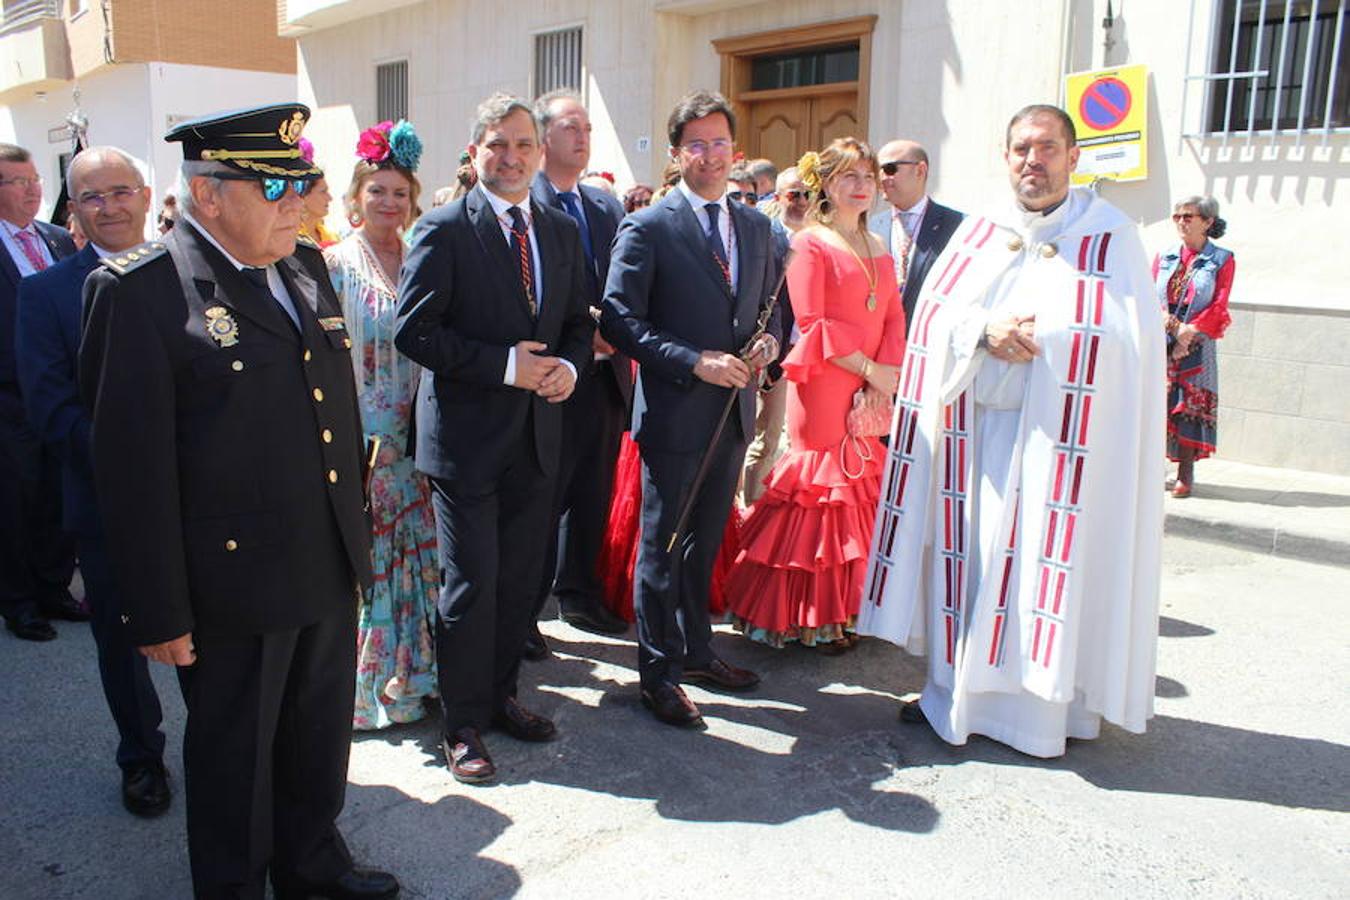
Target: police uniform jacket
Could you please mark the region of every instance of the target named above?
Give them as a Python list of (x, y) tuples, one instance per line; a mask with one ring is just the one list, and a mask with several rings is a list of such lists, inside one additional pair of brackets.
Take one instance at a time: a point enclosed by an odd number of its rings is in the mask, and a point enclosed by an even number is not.
[(187, 632), (240, 635), (303, 627), (352, 604), (357, 582), (370, 584), (370, 533), (362, 486), (363, 442), (347, 332), (317, 250), (303, 247), (276, 264), (301, 321), (298, 330), (276, 301), (252, 283), (186, 221), (160, 241), (108, 261), (85, 282), (85, 327), (78, 361), (81, 393), (92, 414), (91, 446), (96, 486), (112, 559), (122, 590), (124, 623), (136, 645), (167, 641)]

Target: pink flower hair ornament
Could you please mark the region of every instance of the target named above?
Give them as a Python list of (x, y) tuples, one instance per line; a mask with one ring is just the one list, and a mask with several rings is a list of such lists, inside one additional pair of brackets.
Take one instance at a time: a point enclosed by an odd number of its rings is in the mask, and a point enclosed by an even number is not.
[(363, 131), (359, 136), (356, 153), (359, 158), (377, 166), (391, 163), (410, 172), (416, 172), (424, 146), (410, 122), (400, 120), (396, 123), (385, 121)]

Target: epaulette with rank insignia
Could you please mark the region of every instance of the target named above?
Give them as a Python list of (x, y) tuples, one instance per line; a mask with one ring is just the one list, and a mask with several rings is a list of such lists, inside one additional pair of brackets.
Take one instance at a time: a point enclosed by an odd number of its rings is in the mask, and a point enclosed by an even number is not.
[(144, 243), (125, 252), (105, 257), (101, 261), (104, 266), (120, 275), (124, 275), (167, 253), (167, 249), (163, 243), (157, 240)]

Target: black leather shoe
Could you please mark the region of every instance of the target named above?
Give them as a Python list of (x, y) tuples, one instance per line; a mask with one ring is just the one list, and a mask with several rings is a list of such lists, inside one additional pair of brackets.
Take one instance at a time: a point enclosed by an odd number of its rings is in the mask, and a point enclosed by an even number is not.
[(60, 619), (75, 622), (87, 622), (91, 617), (87, 609), (74, 599), (66, 587), (50, 590), (40, 604), (42, 612), (47, 618)]
[(400, 888), (398, 880), (390, 873), (368, 868), (353, 867), (334, 881), (320, 884), (307, 882), (294, 876), (273, 880), (274, 897), (278, 900), (309, 900), (313, 898), (324, 898), (328, 900), (387, 900), (399, 896)]
[(682, 681), (706, 687), (729, 691), (744, 691), (752, 689), (760, 683), (760, 677), (754, 672), (731, 665), (719, 659), (715, 659), (705, 668), (684, 670)]
[(6, 617), (6, 628), (20, 639), (32, 641), (49, 641), (57, 638), (57, 633), (53, 627), (47, 619), (32, 609), (26, 608), (17, 611), (10, 616)]
[(643, 705), (661, 722), (678, 727), (697, 729), (705, 728), (705, 724), (698, 708), (687, 696), (679, 686), (663, 684), (652, 690), (642, 690), (641, 697)]
[(924, 724), (928, 721), (925, 714), (921, 708), (919, 700), (912, 700), (902, 705), (899, 712), (899, 718), (901, 722), (908, 724)]
[(442, 746), (451, 774), (458, 782), (469, 784), (483, 784), (495, 778), (496, 769), (476, 728), (467, 727), (457, 730), (453, 735), (442, 738)]
[(537, 662), (549, 659), (552, 654), (543, 636), (539, 630), (536, 623), (531, 628), (531, 633), (527, 636), (522, 653), (523, 658), (530, 661)]
[(594, 599), (576, 597), (560, 598), (560, 618), (571, 626), (587, 632), (608, 635), (621, 635), (628, 631), (628, 623)]
[(136, 765), (125, 769), (122, 776), (122, 801), (125, 808), (134, 815), (146, 818), (156, 817), (168, 810), (171, 800), (171, 793), (166, 770), (160, 762)]
[(556, 738), (556, 728), (553, 722), (547, 718), (528, 711), (513, 698), (507, 698), (502, 707), (494, 717), (492, 724), (518, 740), (530, 742), (546, 742)]

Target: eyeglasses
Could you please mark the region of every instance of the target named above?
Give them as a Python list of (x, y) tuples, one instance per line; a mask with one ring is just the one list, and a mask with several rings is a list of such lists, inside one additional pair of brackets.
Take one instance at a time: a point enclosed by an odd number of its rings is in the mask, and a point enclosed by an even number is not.
[(101, 211), (106, 208), (107, 203), (111, 198), (118, 205), (122, 205), (131, 201), (136, 196), (144, 189), (122, 188), (116, 188), (110, 191), (98, 192), (91, 191), (81, 194), (75, 201), (81, 207), (90, 211)]
[(270, 202), (278, 202), (285, 196), (288, 186), (299, 197), (303, 197), (308, 193), (314, 182), (308, 179), (289, 179), (274, 177), (263, 177), (244, 174), (214, 173), (209, 177), (229, 181), (249, 181), (258, 183), (266, 200)]
[(649, 207), (651, 201), (651, 197), (641, 197), (639, 198), (632, 198), (628, 201), (631, 208), (633, 209)]
[(705, 156), (710, 153), (719, 154), (730, 152), (733, 145), (733, 141), (721, 138), (710, 141), (694, 140), (680, 146), (683, 151), (695, 156)]
[(1171, 218), (1175, 223), (1187, 222), (1187, 223), (1196, 218), (1200, 218), (1197, 214), (1191, 213), (1174, 213)]
[(810, 192), (806, 191), (790, 190), (782, 193), (788, 203), (796, 202), (802, 200), (809, 200), (811, 196)]
[(729, 200), (741, 202), (750, 205), (755, 205), (758, 199), (757, 193), (745, 191), (737, 191), (729, 191), (727, 195)]
[(917, 166), (920, 161), (909, 161), (893, 161), (884, 163), (880, 165), (880, 169), (886, 176), (894, 176), (901, 166)]
[(41, 187), (45, 184), (45, 180), (41, 177), (32, 178), (25, 176), (20, 176), (7, 179), (0, 179), (0, 186), (10, 185), (19, 187), (22, 190), (26, 190), (32, 187)]

